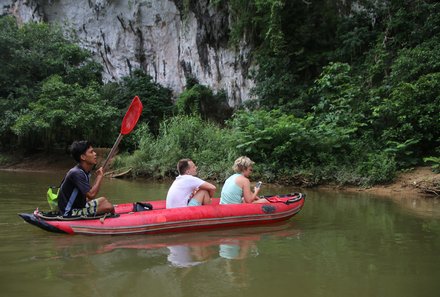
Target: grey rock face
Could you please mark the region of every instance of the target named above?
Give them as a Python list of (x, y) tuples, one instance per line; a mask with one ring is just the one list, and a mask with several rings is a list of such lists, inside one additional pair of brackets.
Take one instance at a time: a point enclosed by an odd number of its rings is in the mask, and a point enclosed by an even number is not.
[(215, 90), (225, 90), (230, 98), (230, 105), (236, 105), (250, 98), (249, 92), (254, 83), (247, 76), (252, 63), (249, 59), (251, 48), (243, 44), (236, 50), (228, 46), (229, 8), (219, 4), (214, 6), (210, 5), (208, 0), (189, 1), (187, 8), (182, 0), (29, 0), (0, 0), (2, 14), (14, 14), (19, 22), (42, 21), (60, 24), (82, 47), (91, 51), (99, 62), (103, 64), (105, 69), (104, 78), (108, 80), (116, 80), (123, 76), (128, 75), (133, 68), (141, 68), (151, 75), (155, 81), (171, 89), (177, 94), (183, 90), (187, 77), (192, 76), (198, 79), (200, 83), (208, 86)]

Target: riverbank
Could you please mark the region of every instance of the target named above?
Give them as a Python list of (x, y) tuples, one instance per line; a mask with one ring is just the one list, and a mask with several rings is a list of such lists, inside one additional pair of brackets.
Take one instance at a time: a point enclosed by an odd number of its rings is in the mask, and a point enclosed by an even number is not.
[[(385, 185), (378, 185), (367, 188), (356, 187), (352, 186), (328, 185), (323, 185), (317, 187), (326, 190), (368, 193), (381, 196), (393, 197), (400, 196), (438, 197), (440, 194), (440, 175), (433, 172), (430, 167), (418, 167), (404, 172), (398, 173), (393, 182)], [(69, 155), (35, 155), (31, 157), (23, 157), (1, 156), (0, 170), (29, 171), (39, 171), (43, 172), (54, 171), (66, 171), (76, 164)], [(97, 154), (102, 156), (103, 154)]]
[(375, 195), (392, 197), (401, 196), (409, 196), (432, 197), (439, 197), (440, 193), (440, 175), (433, 172), (430, 167), (419, 167), (403, 172), (397, 174), (395, 179), (391, 183), (382, 185), (376, 185), (368, 188), (364, 188), (349, 186), (322, 186), (325, 188), (344, 191), (370, 193)]

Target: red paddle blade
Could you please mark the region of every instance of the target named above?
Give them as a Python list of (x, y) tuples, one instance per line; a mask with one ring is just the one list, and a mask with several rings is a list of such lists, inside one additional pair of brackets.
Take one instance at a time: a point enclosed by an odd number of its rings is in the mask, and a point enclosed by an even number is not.
[(135, 96), (130, 105), (123, 119), (121, 126), (121, 132), (119, 132), (123, 135), (126, 135), (130, 133), (136, 125), (140, 116), (142, 112), (143, 106), (138, 96)]

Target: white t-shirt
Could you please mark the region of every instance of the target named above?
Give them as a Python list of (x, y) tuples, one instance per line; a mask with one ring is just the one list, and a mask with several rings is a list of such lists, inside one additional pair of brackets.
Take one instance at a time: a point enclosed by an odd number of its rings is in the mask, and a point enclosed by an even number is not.
[(190, 175), (179, 175), (173, 183), (168, 191), (166, 202), (166, 208), (170, 208), (185, 207), (187, 206), (188, 200), (191, 194), (194, 190), (202, 185), (205, 181), (197, 177)]

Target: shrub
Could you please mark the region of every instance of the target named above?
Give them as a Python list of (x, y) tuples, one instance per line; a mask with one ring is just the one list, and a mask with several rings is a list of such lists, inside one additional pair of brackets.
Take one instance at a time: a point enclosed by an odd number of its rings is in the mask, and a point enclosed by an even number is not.
[(161, 122), (158, 136), (154, 137), (151, 133), (147, 133), (142, 136), (140, 142), (139, 149), (134, 152), (132, 156), (122, 158), (119, 162), (120, 166), (129, 166), (133, 167), (136, 174), (158, 178), (176, 175), (176, 165), (179, 159), (186, 158), (190, 158), (194, 160), (198, 167), (199, 177), (219, 180), (223, 180), (229, 173), (229, 169), (237, 156), (230, 131), (222, 129), (211, 123), (203, 121), (200, 117), (194, 116), (177, 116)]

